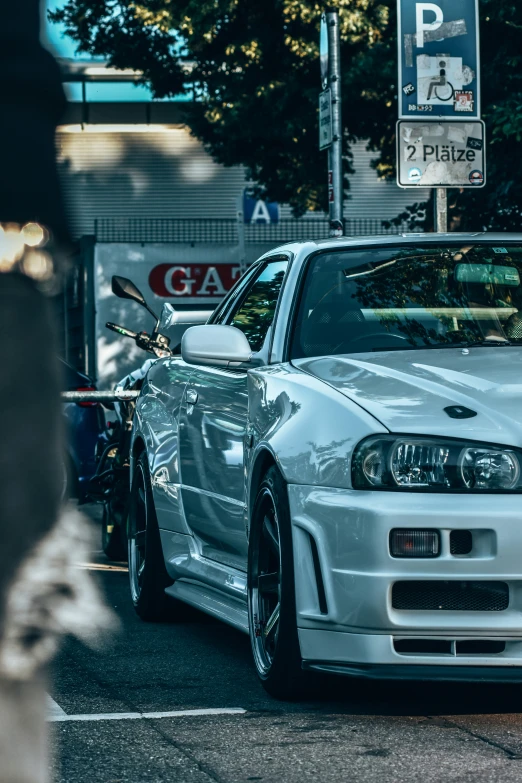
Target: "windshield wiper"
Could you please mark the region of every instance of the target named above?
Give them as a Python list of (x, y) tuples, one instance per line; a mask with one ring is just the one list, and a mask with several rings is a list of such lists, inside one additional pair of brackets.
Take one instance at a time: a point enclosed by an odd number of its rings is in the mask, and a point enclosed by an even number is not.
[(482, 340), (484, 341), (479, 341), (468, 343), (466, 347), (478, 347), (497, 346), (495, 347), (502, 346), (515, 346), (516, 344), (511, 342), (507, 340)]
[(396, 346), (385, 348), (382, 347), (372, 348), (370, 352), (404, 351), (421, 350), (449, 349), (454, 348), (459, 349), (475, 347), (490, 347), (507, 346), (516, 347), (518, 344), (502, 340), (483, 340), (485, 341), (448, 343), (435, 343), (424, 345), (416, 345)]
[(422, 350), (460, 348), (469, 347), (470, 343), (440, 343), (442, 344), (432, 343), (433, 344), (397, 346), (387, 348), (379, 347), (371, 349), (371, 352), (400, 351)]

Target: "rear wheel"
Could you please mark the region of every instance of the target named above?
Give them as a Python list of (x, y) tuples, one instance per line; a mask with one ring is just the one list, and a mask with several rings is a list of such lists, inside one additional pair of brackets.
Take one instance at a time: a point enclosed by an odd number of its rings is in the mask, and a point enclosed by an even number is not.
[(291, 528), (286, 486), (278, 470), (273, 466), (268, 471), (260, 486), (253, 510), (249, 544), (248, 581), (249, 627), (254, 661), (258, 675), (265, 689), (273, 696), (284, 699), (294, 699), (302, 696), (307, 678), (301, 667), (301, 659), (297, 629), (293, 556)]
[(107, 557), (112, 560), (122, 561), (126, 559), (127, 553), (120, 520), (115, 513), (110, 500), (103, 503), (102, 530), (102, 548)]
[(128, 539), (128, 556), (131, 597), (137, 614), (145, 621), (159, 622), (171, 619), (177, 603), (168, 598), (164, 589), (173, 583), (166, 570), (163, 557), (158, 526), (153, 502), (150, 476), (146, 454), (142, 453), (136, 463), (132, 483), (130, 505)]

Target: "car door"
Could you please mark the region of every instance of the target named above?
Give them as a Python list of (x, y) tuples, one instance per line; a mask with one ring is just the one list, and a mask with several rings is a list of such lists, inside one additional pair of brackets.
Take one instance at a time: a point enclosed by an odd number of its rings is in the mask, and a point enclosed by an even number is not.
[[(197, 366), (189, 378), (180, 417), (179, 439), (182, 499), (185, 519), (199, 543), (202, 556), (245, 570), (247, 558), (247, 542), (245, 521), (244, 448), (248, 408), (247, 387), (247, 368), (227, 369), (221, 367)], [(215, 323), (232, 325), (244, 332), (252, 349), (256, 366), (268, 362), (270, 334), (279, 296), (288, 264), (288, 258), (279, 256), (259, 265), (259, 269), (254, 273), (242, 296), (235, 298), (228, 309), (224, 307)]]

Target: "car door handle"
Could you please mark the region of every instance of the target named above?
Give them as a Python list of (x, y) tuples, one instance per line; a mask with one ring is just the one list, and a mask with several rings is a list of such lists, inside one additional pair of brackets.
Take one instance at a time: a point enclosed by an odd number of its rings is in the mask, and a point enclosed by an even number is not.
[(189, 405), (194, 405), (197, 403), (198, 399), (198, 393), (193, 389), (187, 389), (185, 394), (186, 400)]

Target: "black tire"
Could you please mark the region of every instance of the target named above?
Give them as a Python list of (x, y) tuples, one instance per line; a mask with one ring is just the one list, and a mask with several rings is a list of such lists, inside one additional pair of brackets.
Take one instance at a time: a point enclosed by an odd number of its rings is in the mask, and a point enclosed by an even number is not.
[(169, 576), (165, 567), (158, 526), (153, 501), (150, 474), (146, 455), (144, 451), (137, 460), (134, 471), (131, 489), (128, 538), (129, 574), (131, 596), (136, 613), (143, 621), (158, 622), (173, 620), (178, 603), (167, 596), (164, 589), (174, 582)]
[(127, 550), (119, 521), (114, 516), (110, 502), (103, 503), (103, 511), (101, 527), (102, 548), (104, 553), (109, 559), (119, 561), (127, 560)]
[[(278, 470), (272, 466), (267, 472), (259, 488), (252, 515), (249, 543), (248, 568), (248, 602), (250, 637), (256, 671), (264, 687), (269, 694), (279, 699), (294, 700), (302, 697), (307, 689), (308, 677), (301, 667), (302, 662), (297, 631), (294, 570), (291, 524), (286, 485)], [(272, 621), (279, 606), (277, 629)], [(276, 570), (279, 563), (278, 576)]]

